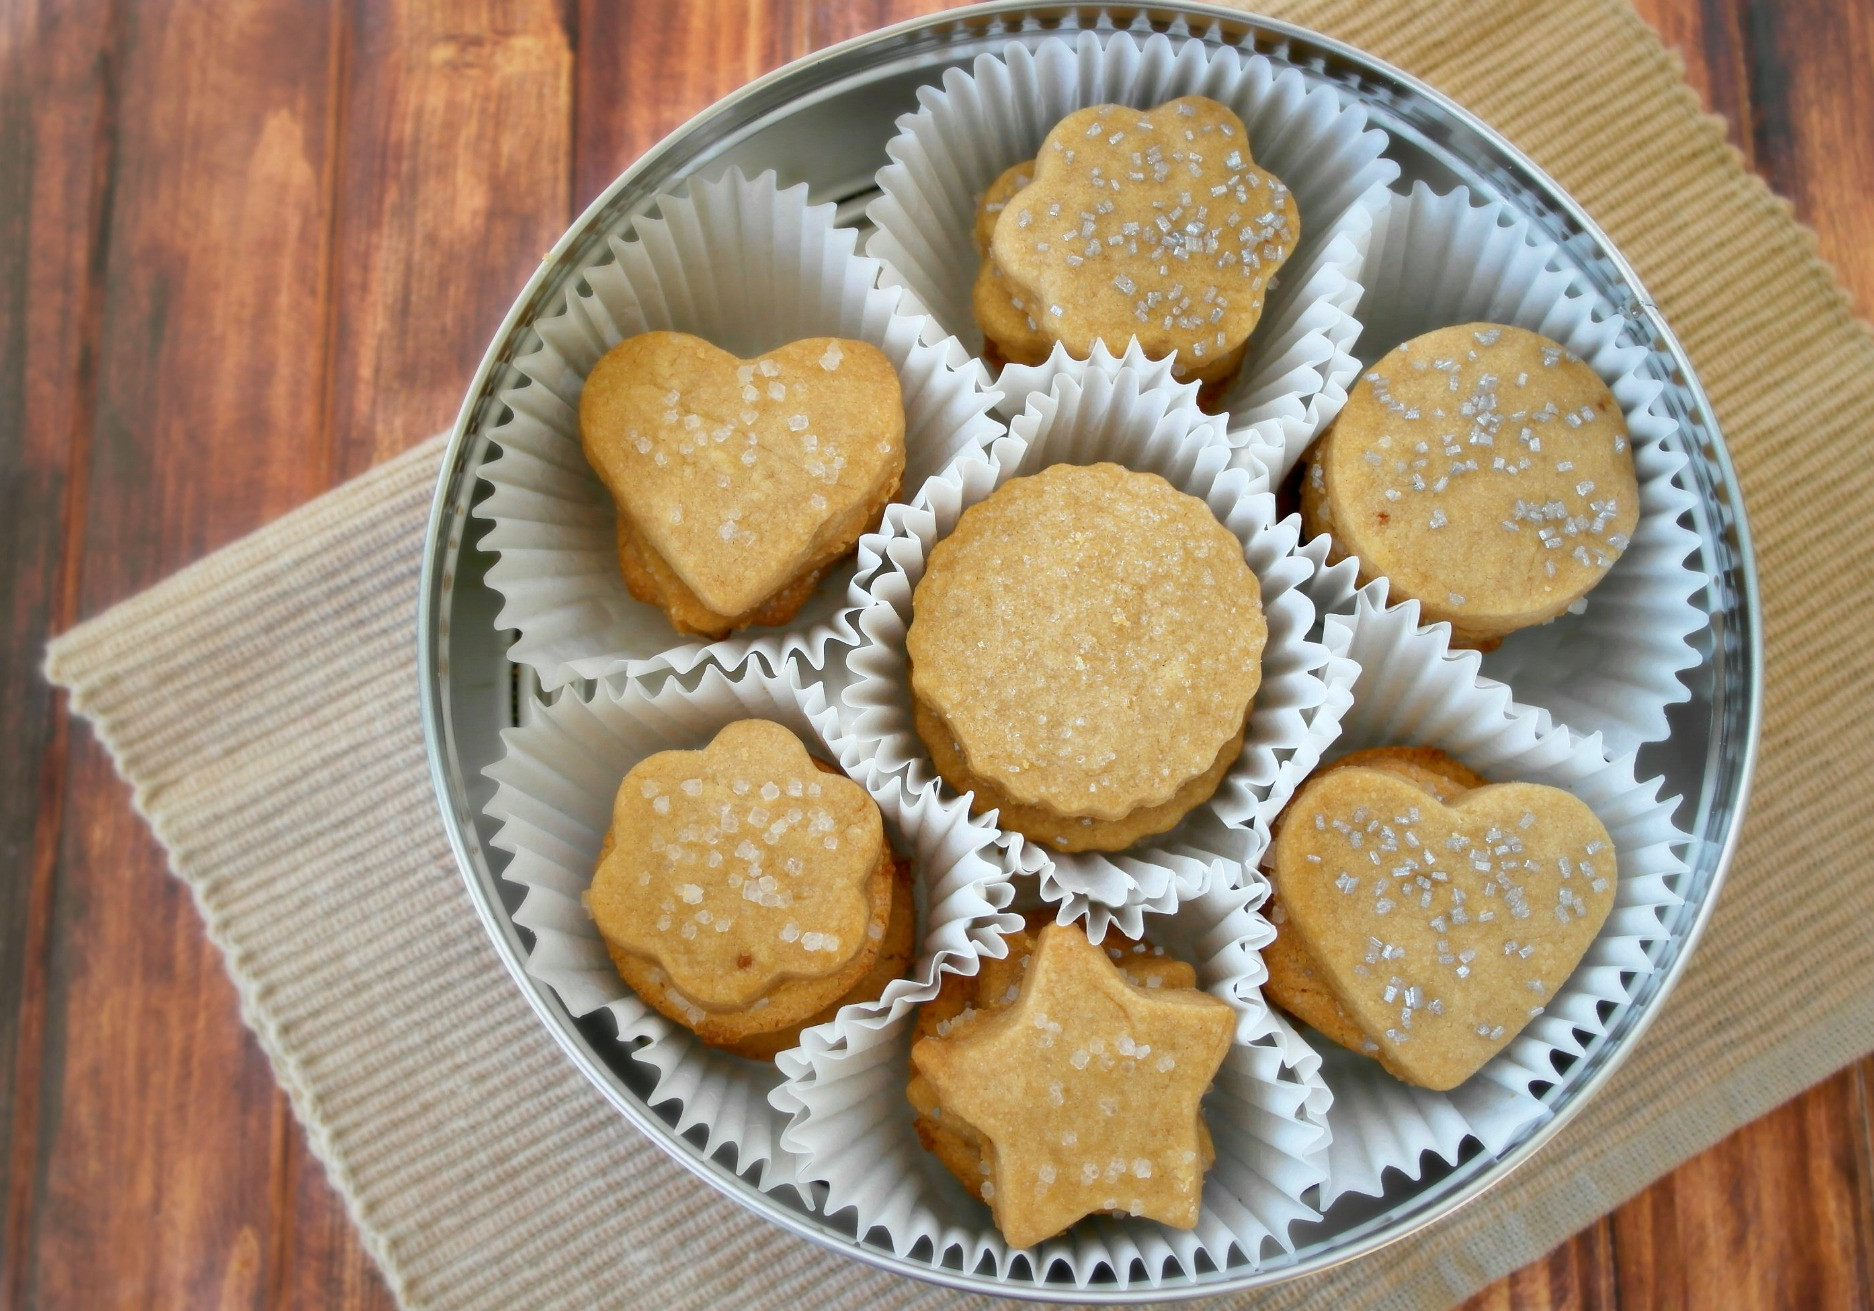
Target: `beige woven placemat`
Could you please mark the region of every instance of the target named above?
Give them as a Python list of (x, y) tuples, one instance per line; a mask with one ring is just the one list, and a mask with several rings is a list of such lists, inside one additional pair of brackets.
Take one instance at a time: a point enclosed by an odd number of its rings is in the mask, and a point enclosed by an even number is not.
[[(418, 720), (413, 634), (419, 539), (441, 447), (432, 441), (67, 634), (54, 645), (48, 668), (110, 748), (225, 955), (245, 1009), (318, 1153), (399, 1297), (410, 1307), (637, 1306), (840, 1307), (988, 1305), (844, 1261), (754, 1219), (668, 1162), (603, 1102), (554, 1047), (507, 979), (463, 892), (433, 806)], [(1874, 1046), (1874, 885), (1859, 862), (1874, 835), (1874, 811), (1839, 802), (1839, 781), (1874, 773), (1874, 705), (1865, 689), (1874, 565), (1857, 543), (1874, 476), (1861, 447), (1874, 405), (1874, 344), (1783, 205), (1746, 174), (1650, 32), (1619, 0), (1441, 3), (1424, 0), (1270, 0), (1264, 7), (1365, 47), (1429, 79), (1503, 130), (1579, 196), (1640, 270), (1704, 376), (1743, 478), (1760, 556), (1769, 650), (1767, 709), (1756, 795), (1728, 889), (1688, 974), (1643, 1045), (1592, 1105), (1525, 1169), (1448, 1221), (1351, 1266), (1267, 1293), (1257, 1305), (1317, 1308), (1440, 1308), (1533, 1259), (1673, 1166)]]

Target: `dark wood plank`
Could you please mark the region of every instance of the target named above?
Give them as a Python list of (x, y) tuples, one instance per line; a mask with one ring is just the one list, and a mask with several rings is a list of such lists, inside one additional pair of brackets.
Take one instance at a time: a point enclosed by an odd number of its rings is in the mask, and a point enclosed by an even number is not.
[[(514, 293), (570, 219), (573, 14), (548, 2), (455, 4), (399, 0), (393, 3), (346, 5), (336, 40), (343, 78), (340, 100), (333, 246), (338, 273), (327, 310), (333, 364), (329, 392), (331, 446), (326, 475), (334, 484), (450, 424), (475, 366)], [(394, 1305), (339, 1199), (294, 1125), (276, 1184), (284, 1208), (274, 1241), (278, 1260), (269, 1306), (366, 1310)]]
[(807, 17), (812, 5), (799, 0), (706, 0), (674, 6), (657, 0), (578, 0), (579, 44), (574, 182), (576, 206), (582, 209), (639, 155), (697, 112), (761, 74), (808, 52)]
[[(114, 64), (116, 145), (103, 220), (104, 283), (80, 552), (75, 556), (77, 612), (88, 615), (302, 501), (323, 483), (319, 402), (325, 363), (320, 307), (327, 294), (329, 100), (334, 69), (325, 14), (293, 0), (248, 0), (216, 7), (124, 5), (121, 51)], [(284, 1106), (261, 1052), (239, 1025), (232, 988), (191, 904), (92, 738), (74, 729), (59, 855), (39, 1078), (42, 1103), (24, 1303), (41, 1307), (261, 1305), (267, 1284)]]
[(278, 1257), (267, 1307), (272, 1311), (395, 1311), (396, 1305), (378, 1269), (366, 1251), (343, 1204), (307, 1147), (301, 1127), (295, 1122), (282, 1127), (291, 1140), (278, 1183), (284, 1190), (285, 1204), (279, 1210), (273, 1240)]
[(342, 163), (340, 169), (334, 375), (331, 389), (332, 479), (341, 481), (452, 423), (476, 364), (515, 294), (569, 220), (573, 56), (566, 17), (552, 0), (398, 0), (348, 5)]
[(1750, 160), (1753, 148), (1745, 36), (1742, 13), (1732, 0), (1633, 0), (1639, 13), (1658, 33), (1663, 43), (1681, 57), (1688, 82), (1699, 94), (1708, 111), (1724, 117), (1728, 139)]
[(1833, 0), (1741, 0), (1749, 42), (1754, 161), (1771, 185), (1794, 203), (1798, 218), (1815, 231), (1821, 253), (1855, 295), (1862, 316), (1874, 315), (1874, 241), (1869, 238), (1874, 205), (1874, 99), (1874, 5)]
[(0, 6), (0, 160), (0, 299), (0, 618), (0, 741), (8, 745), (0, 757), (0, 1170), (0, 1305), (19, 1306), (23, 1300), (41, 1109), (39, 1076), (54, 869), (69, 732), (63, 706), (38, 675), (43, 643), (69, 620), (72, 575), (64, 567), (66, 542), (79, 524), (73, 505), (82, 497), (101, 302), (100, 233), (115, 130), (114, 50), (119, 25), (104, 3), (58, 5), (20, 1)]
[(954, 7), (961, 0), (849, 0), (842, 4), (810, 4), (806, 36), (811, 49), (820, 49), (916, 17)]
[(576, 86), (575, 209), (582, 209), (644, 151), (696, 113), (756, 77), (810, 52), (921, 15), (952, 7), (963, 0), (850, 0), (846, 3), (816, 3), (811, 0), (706, 0), (678, 6), (651, 0), (578, 0), (579, 43)]
[(1613, 1237), (1610, 1223), (1604, 1218), (1557, 1247), (1550, 1254), (1480, 1292), (1462, 1306), (1462, 1311), (1611, 1311), (1619, 1304), (1616, 1299)]
[(1621, 1305), (1640, 1308), (1764, 1307), (1865, 1308), (1873, 1304), (1870, 1264), (1874, 1233), (1860, 1072), (1851, 1068), (1756, 1122), (1679, 1169), (1617, 1213), (1614, 1224)]

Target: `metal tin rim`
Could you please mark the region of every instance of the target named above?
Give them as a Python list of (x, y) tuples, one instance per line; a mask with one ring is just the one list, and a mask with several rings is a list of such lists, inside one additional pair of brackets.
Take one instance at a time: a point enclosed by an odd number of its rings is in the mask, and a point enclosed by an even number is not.
[(1586, 236), (1634, 294), (1633, 307), (1672, 361), (1693, 409), (1706, 417), (1712, 440), (1706, 451), (1729, 502), (1739, 595), (1741, 686), (1729, 691), (1745, 703), (1730, 810), (1707, 889), (1648, 1003), (1634, 1011), (1626, 1033), (1551, 1117), (1519, 1144), (1437, 1199), (1362, 1236), (1288, 1265), (1134, 1291), (1002, 1280), (898, 1257), (893, 1253), (833, 1233), (700, 1158), (642, 1106), (593, 1068), (578, 1036), (565, 1026), (541, 984), (526, 974), (505, 917), (480, 894), (468, 832), (472, 825), (453, 751), (447, 707), (447, 577), (463, 541), (450, 531), (451, 512), (461, 494), (468, 442), (502, 354), (560, 260), (599, 215), (681, 141), (800, 73), (940, 27), (979, 31), (998, 21), (1098, 12), (1097, 5), (997, 0), (903, 22), (814, 53), (756, 79), (688, 120), (631, 165), (562, 234), (517, 297), (484, 354), (450, 434), (428, 523), (417, 626), (419, 694), (432, 783), (454, 855), (476, 909), (510, 975), (555, 1040), (608, 1101), (671, 1158), (722, 1193), (800, 1237), (885, 1270), (965, 1291), (1097, 1304), (1186, 1299), (1271, 1285), (1334, 1267), (1402, 1239), (1474, 1200), (1540, 1150), (1604, 1085), (1658, 1015), (1707, 926), (1736, 850), (1754, 774), (1762, 717), (1763, 640), (1757, 574), (1740, 485), (1702, 385), (1682, 347), (1625, 257), (1566, 191), (1508, 140), (1452, 100), (1411, 75), (1359, 49), (1294, 24), (1203, 2), (1144, 5), (1146, 14), (1183, 18), (1316, 48), (1427, 103), (1499, 151), (1522, 175), (1521, 180)]

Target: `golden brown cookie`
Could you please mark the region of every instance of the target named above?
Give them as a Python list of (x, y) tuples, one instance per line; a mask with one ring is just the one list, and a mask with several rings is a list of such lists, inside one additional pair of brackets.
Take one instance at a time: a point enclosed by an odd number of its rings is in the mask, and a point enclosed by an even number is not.
[[(1278, 936), (1261, 954), (1269, 976), (1263, 990), (1269, 1000), (1338, 1044), (1366, 1055), (1375, 1055), (1379, 1049), (1337, 1001), (1308, 956), (1298, 934), (1283, 931), (1288, 918), (1277, 890), (1269, 899), (1266, 913)], [(1354, 751), (1315, 772), (1314, 778), (1346, 766), (1389, 770), (1446, 802), (1470, 789), (1487, 785), (1488, 780), (1439, 749), (1415, 746), (1391, 746)], [(1286, 808), (1273, 825), (1277, 834), (1289, 812)]]
[[(1008, 364), (1035, 366), (1044, 362), (1052, 351), (1054, 339), (1035, 324), (1026, 303), (1001, 275), (991, 260), (984, 262), (972, 287), (973, 314), (985, 337), (983, 359), (997, 370)], [(1172, 371), (1179, 381), (1198, 383), (1198, 405), (1208, 411), (1215, 411), (1236, 374), (1247, 351), (1247, 342), (1201, 368), (1177, 367)]]
[[(1193, 95), (1144, 111), (1117, 105), (1096, 105), (1069, 115), (1052, 129), (1036, 158), (1032, 182), (1007, 198), (993, 228), (988, 261), (1033, 331), (1084, 359), (1097, 341), (1118, 355), (1135, 335), (1150, 358), (1174, 357), (1177, 376), (1220, 385), (1232, 373), (1261, 314), (1268, 282), (1293, 250), (1300, 229), (1293, 197), (1280, 181), (1254, 165), (1244, 125), (1226, 105)], [(1013, 326), (998, 300), (1004, 288), (979, 282), (974, 299), (982, 328), (1008, 359), (1018, 358), (1003, 330)]]
[(1278, 901), (1271, 901), (1266, 914), (1276, 931), (1276, 938), (1260, 953), (1269, 976), (1263, 990), (1266, 998), (1295, 1018), (1306, 1023), (1337, 1044), (1365, 1055), (1377, 1055), (1379, 1046), (1366, 1037), (1352, 1017), (1343, 1009), (1307, 954), (1298, 934), (1286, 930), (1287, 916)]
[(1011, 198), (1032, 180), (1033, 160), (1027, 160), (1004, 171), (978, 199), (973, 235), (982, 262), (972, 292), (974, 315), (985, 336), (985, 359), (998, 370), (1005, 364), (1040, 365), (1051, 351), (1054, 339), (1040, 330), (1019, 295), (1001, 276), (988, 252), (996, 220)]
[(724, 1045), (800, 1023), (846, 995), (865, 978), (879, 956), (891, 916), (895, 865), (876, 805), (857, 784), (820, 766), (788, 729), (766, 720), (744, 720), (725, 726), (703, 751), (665, 751), (639, 762), (622, 781), (586, 903), (622, 979), (646, 1002), (708, 1042)]
[(1030, 306), (1000, 273), (992, 261), (985, 260), (972, 287), (972, 309), (976, 320), (985, 337), (985, 352), (998, 367), (1008, 364), (1034, 366), (1045, 362), (1053, 347), (1055, 339), (1036, 324)]
[(780, 1029), (754, 1034), (735, 1043), (724, 1044), (726, 1050), (750, 1059), (772, 1061), (776, 1055), (797, 1045), (804, 1029), (832, 1021), (844, 1006), (877, 1001), (891, 981), (907, 976), (917, 955), (915, 895), (909, 863), (894, 855), (889, 915), (878, 955), (866, 975), (846, 993), (805, 1020)]
[(1015, 1000), (998, 1009), (958, 1018), (943, 1035), (922, 1038), (912, 1046), (912, 1067), (949, 1144), (944, 1150), (967, 1168), (958, 1144), (980, 1152), (981, 1195), (1010, 1246), (1032, 1247), (1095, 1211), (1117, 1211), (1188, 1229), (1197, 1224), (1205, 1164), (1200, 1101), (1230, 1048), (1236, 1014), (1227, 1004), (1192, 988), (1139, 988), (1076, 926), (1048, 925), (1039, 932)]
[(1210, 767), (1185, 782), (1163, 803), (1137, 806), (1119, 819), (1069, 818), (1056, 815), (1047, 806), (1019, 803), (994, 781), (971, 771), (960, 746), (944, 721), (914, 695), (913, 702), (914, 725), (931, 756), (939, 775), (960, 791), (974, 791), (977, 810), (997, 809), (999, 825), (1062, 851), (1121, 850), (1144, 837), (1166, 831), (1213, 794), (1241, 752), (1244, 733), (1242, 728), (1219, 749)]
[(900, 485), (904, 464), (904, 413), (897, 374), (884, 354), (868, 343), (831, 338), (806, 338), (745, 362), (687, 333), (649, 332), (629, 338), (603, 356), (586, 381), (579, 406), (584, 453), (617, 505), (619, 568), (634, 596), (663, 608), (678, 630), (716, 637), (749, 625), (786, 622), (805, 601), (821, 575), (874, 526)]
[(1000, 805), (1002, 826), (1061, 850), (1116, 849), (1170, 826), (1211, 795), (1237, 751), (1257, 685), (1266, 633), (1258, 581), (1245, 562), (1241, 544), (1198, 499), (1178, 492), (1161, 478), (1105, 464), (1057, 466), (1009, 482), (962, 515), (953, 533), (935, 546), (916, 592), (906, 640), (918, 730), (939, 772), (981, 812)]
[(988, 255), (996, 221), (1009, 201), (1033, 180), (1034, 161), (1030, 159), (1011, 166), (996, 178), (979, 198), (973, 232), (974, 241), (979, 255), (984, 257)]
[(1521, 782), (1465, 787), (1469, 775), (1424, 758), (1343, 764), (1311, 776), (1284, 812), (1269, 855), (1289, 954), (1276, 958), (1287, 980), (1270, 995), (1311, 1022), (1333, 1002), (1320, 1029), (1344, 1045), (1371, 1052), (1394, 1076), (1442, 1092), (1463, 1082), (1516, 1036), (1574, 970), (1614, 903), (1616, 857), (1607, 830), (1586, 804), (1562, 789)]
[(1449, 621), (1456, 645), (1486, 646), (1517, 630), (1554, 619), (1595, 586), (1627, 547), (1638, 520), (1639, 494), (1627, 427), (1613, 394), (1587, 364), (1550, 339), (1509, 325), (1473, 323), (1440, 329), (1397, 346), (1362, 375), (1332, 426), (1310, 452), (1300, 494), (1306, 534), (1332, 533), (1332, 561), (1358, 555), (1360, 584), (1385, 576), (1393, 599), (1417, 599), (1425, 622)]
[[(1002, 958), (982, 957), (977, 975), (943, 974), (937, 996), (918, 1010), (913, 1039), (949, 1036), (961, 1018), (966, 1023), (976, 1014), (997, 1011), (1015, 1002), (1029, 966), (1036, 939), (1053, 917), (1046, 911), (1029, 912), (1022, 929), (1003, 935), (1007, 952)], [(981, 1202), (987, 1173), (978, 1136), (966, 1123), (945, 1123), (932, 1086), (913, 1072), (906, 1094), (918, 1113), (914, 1124), (922, 1144)], [(1110, 932), (1101, 946), (1131, 983), (1142, 988), (1195, 988), (1197, 980), (1193, 966), (1164, 954), (1162, 948)], [(1206, 1170), (1214, 1159), (1214, 1151), (1200, 1115), (1200, 1157)]]

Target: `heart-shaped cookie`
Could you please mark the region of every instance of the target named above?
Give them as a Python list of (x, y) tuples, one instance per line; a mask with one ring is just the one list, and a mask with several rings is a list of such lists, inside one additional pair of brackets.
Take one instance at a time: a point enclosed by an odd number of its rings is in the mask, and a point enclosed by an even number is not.
[(1286, 920), (1280, 932), (1297, 935), (1317, 976), (1375, 1048), (1382, 1065), (1403, 1080), (1438, 1091), (1453, 1088), (1475, 1073), (1541, 1011), (1578, 964), (1614, 904), (1617, 861), (1609, 833), (1586, 804), (1561, 789), (1517, 781), (1464, 790), (1448, 804), (1394, 770), (1351, 766), (1318, 774), (1303, 787), (1284, 814), (1272, 853), (1272, 872)]
[(1228, 107), (1204, 97), (1188, 95), (1147, 111), (1107, 103), (1069, 114), (1050, 131), (1035, 159), (1033, 181), (1007, 199), (995, 222), (989, 254), (1037, 331), (1063, 343), (1069, 353), (1084, 359), (1098, 340), (1118, 355), (1133, 336), (1153, 359), (1175, 355), (1187, 370), (1199, 370), (1242, 347), (1259, 319), (1268, 283), (1293, 250), (1300, 231), (1294, 197), (1280, 180), (1254, 165), (1244, 124)]
[[(833, 338), (801, 339), (747, 362), (687, 333), (649, 332), (628, 339), (602, 357), (585, 382), (579, 417), (583, 449), (618, 508), (621, 562), (635, 594), (663, 605), (680, 628), (717, 635), (752, 622), (782, 622), (804, 601), (814, 575), (851, 548), (897, 490), (904, 468), (904, 415), (898, 378), (887, 356), (867, 343)], [(785, 615), (769, 603), (786, 592)]]

